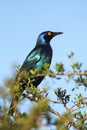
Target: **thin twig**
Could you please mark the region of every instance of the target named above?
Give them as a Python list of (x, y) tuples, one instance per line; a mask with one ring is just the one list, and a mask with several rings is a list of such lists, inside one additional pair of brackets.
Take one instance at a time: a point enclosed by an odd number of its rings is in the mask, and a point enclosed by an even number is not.
[(57, 104), (62, 104), (62, 102), (59, 102), (54, 100), (48, 99), (48, 101), (56, 104), (59, 103)]
[(49, 72), (48, 74), (49, 76), (54, 77), (58, 75), (63, 76), (61, 75), (68, 76), (75, 75), (84, 76), (82, 75), (87, 76), (87, 72), (79, 72), (75, 71), (73, 72), (67, 73), (63, 72), (53, 73), (54, 72)]
[(49, 112), (50, 112), (56, 115), (57, 117), (62, 118), (60, 113), (53, 110), (54, 109), (49, 108)]
[[(69, 76), (67, 77), (74, 75), (83, 76), (87, 76), (87, 72), (79, 72), (75, 71), (73, 72), (68, 73), (62, 72), (56, 72), (58, 73), (52, 72), (48, 72), (48, 74), (50, 77), (63, 76)], [(44, 73), (40, 74), (37, 74), (33, 76), (30, 77), (32, 78), (35, 77), (33, 78), (38, 77), (42, 77), (46, 75), (47, 74), (42, 74)]]
[[(84, 97), (75, 103), (69, 110), (72, 112), (74, 111), (76, 111), (71, 109), (72, 109), (81, 103), (81, 104), (87, 104), (87, 102), (83, 100), (87, 100), (87, 97)], [(76, 110), (77, 110), (77, 109)], [(72, 111), (71, 110), (72, 110)]]

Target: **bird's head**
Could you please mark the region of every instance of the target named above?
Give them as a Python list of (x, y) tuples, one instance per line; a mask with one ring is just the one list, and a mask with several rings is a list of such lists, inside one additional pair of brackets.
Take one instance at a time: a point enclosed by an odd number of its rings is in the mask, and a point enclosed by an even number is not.
[(55, 36), (62, 34), (64, 33), (62, 32), (56, 32), (48, 31), (44, 31), (46, 32), (42, 32), (38, 37), (37, 41), (37, 45), (44, 45), (49, 44), (50, 40)]

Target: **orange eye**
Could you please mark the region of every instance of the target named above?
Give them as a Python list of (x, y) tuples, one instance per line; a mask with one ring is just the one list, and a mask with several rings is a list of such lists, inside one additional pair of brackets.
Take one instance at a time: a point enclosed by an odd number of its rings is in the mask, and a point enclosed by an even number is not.
[(53, 34), (50, 32), (48, 32), (48, 36), (51, 36)]

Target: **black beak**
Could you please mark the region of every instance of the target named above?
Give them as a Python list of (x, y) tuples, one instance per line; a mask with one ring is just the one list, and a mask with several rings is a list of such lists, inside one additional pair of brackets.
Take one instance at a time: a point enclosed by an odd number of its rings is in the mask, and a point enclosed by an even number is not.
[(64, 33), (62, 32), (53, 32), (53, 33), (54, 36), (59, 35)]

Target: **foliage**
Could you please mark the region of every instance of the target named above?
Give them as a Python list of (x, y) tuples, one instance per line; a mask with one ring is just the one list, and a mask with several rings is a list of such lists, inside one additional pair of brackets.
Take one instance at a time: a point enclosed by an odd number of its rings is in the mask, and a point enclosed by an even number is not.
[[(32, 130), (39, 129), (44, 126), (42, 125), (51, 126), (56, 126), (56, 129), (61, 130), (69, 130), (73, 129), (80, 130), (87, 130), (87, 97), (83, 94), (86, 92), (87, 84), (87, 70), (82, 70), (83, 64), (79, 62), (74, 62), (74, 54), (72, 51), (68, 56), (69, 59), (71, 63), (70, 68), (71, 69), (66, 71), (65, 66), (62, 62), (58, 63), (56, 63), (55, 67), (55, 71), (46, 69), (50, 66), (46, 64), (44, 64), (44, 66), (43, 73), (40, 72), (40, 69), (30, 70), (30, 74), (29, 74), (25, 71), (20, 72), (17, 77), (19, 77), (15, 83), (14, 82), (15, 76), (12, 77), (14, 78), (6, 79), (5, 83), (4, 81), (5, 87), (0, 87), (0, 130), (28, 130)], [(26, 113), (21, 113), (20, 110), (15, 109), (15, 113), (12, 117), (8, 112), (10, 107), (7, 107), (8, 100), (10, 96), (13, 97), (13, 96), (18, 97), (18, 104), (25, 98), (29, 99), (34, 104), (28, 114)], [(56, 99), (54, 101), (53, 94), (50, 99), (48, 90), (46, 86), (41, 90), (32, 85), (32, 80), (34, 80), (33, 77), (42, 76), (44, 76), (47, 72), (48, 70), (48, 75), (50, 79), (49, 81), (53, 79), (55, 79), (56, 85), (57, 83), (57, 88), (53, 89), (54, 95), (55, 97), (56, 95)], [(63, 87), (58, 87), (58, 84), (59, 80), (62, 84), (65, 80), (66, 84), (69, 88)], [(69, 87), (68, 84), (72, 82), (73, 80), (72, 86)], [(19, 65), (17, 68), (17, 72), (19, 72)], [(55, 120), (51, 114), (55, 115)], [(56, 107), (52, 107), (55, 103)], [(26, 78), (27, 80), (27, 84), (25, 87), (26, 82)], [(60, 110), (62, 106), (62, 113)], [(9, 88), (9, 93), (7, 89), (7, 88)], [(43, 122), (45, 119), (45, 125)], [(51, 130), (51, 127), (49, 127), (49, 130)], [(74, 82), (74, 87), (72, 87)], [(22, 81), (19, 79), (23, 79)], [(22, 87), (20, 86), (24, 86), (24, 88)], [(83, 90), (84, 88), (84, 92), (82, 92)], [(31, 76), (32, 78), (29, 77)], [(78, 89), (78, 94), (77, 92)]]

